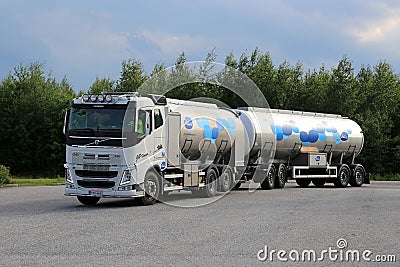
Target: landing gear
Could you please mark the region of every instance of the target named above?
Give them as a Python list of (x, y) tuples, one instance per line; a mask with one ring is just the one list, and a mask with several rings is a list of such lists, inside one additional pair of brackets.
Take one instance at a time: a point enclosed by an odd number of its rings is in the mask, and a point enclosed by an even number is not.
[(313, 179), (312, 182), (316, 187), (320, 188), (324, 186), (326, 182), (324, 179)]
[(309, 186), (311, 182), (311, 180), (310, 179), (306, 179), (302, 178), (300, 179), (296, 179), (296, 183), (301, 187), (304, 188)]

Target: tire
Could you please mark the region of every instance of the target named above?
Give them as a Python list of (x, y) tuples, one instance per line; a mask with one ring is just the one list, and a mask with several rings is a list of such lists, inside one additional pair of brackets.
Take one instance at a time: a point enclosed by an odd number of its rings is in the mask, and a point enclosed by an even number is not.
[(304, 188), (308, 187), (310, 185), (311, 181), (310, 179), (306, 179), (300, 178), (302, 179), (296, 179), (296, 183), (301, 187)]
[(146, 174), (145, 178), (144, 185), (145, 196), (140, 198), (139, 200), (140, 204), (147, 206), (148, 205), (152, 205), (156, 203), (161, 193), (160, 180), (158, 175), (152, 171), (150, 171)]
[(223, 171), (219, 178), (219, 191), (224, 192), (226, 192), (230, 190), (233, 186), (233, 178), (232, 171), (230, 167), (226, 167)]
[(271, 164), (268, 171), (267, 175), (263, 181), (261, 183), (261, 188), (264, 190), (269, 190), (273, 189), (275, 184), (276, 170), (275, 166), (272, 164)]
[(342, 188), (347, 187), (351, 177), (351, 171), (348, 165), (346, 164), (342, 164), (339, 169), (337, 178), (334, 181), (334, 185), (339, 188)]
[(100, 199), (100, 197), (81, 196), (77, 196), (77, 198), (81, 204), (93, 206), (97, 204)]
[(207, 198), (215, 196), (217, 191), (217, 177), (218, 179), (217, 172), (212, 168), (208, 168), (206, 177), (205, 182), (206, 183), (205, 187), (201, 188), (197, 191), (196, 195), (199, 195), (200, 197)]
[(280, 189), (285, 187), (285, 184), (287, 180), (287, 170), (285, 165), (283, 164), (279, 164), (277, 171), (277, 172), (275, 180), (275, 188), (276, 188)]
[(356, 165), (354, 169), (353, 173), (349, 181), (350, 185), (354, 187), (360, 187), (364, 183), (365, 177), (365, 170), (363, 166), (361, 165)]
[(325, 179), (316, 179), (312, 180), (312, 182), (316, 187), (320, 188), (324, 186), (326, 182)]

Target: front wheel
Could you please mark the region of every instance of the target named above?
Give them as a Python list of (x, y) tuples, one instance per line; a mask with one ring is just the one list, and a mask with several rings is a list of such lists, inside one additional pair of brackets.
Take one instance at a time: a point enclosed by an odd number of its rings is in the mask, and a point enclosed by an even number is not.
[(144, 185), (145, 196), (141, 197), (140, 200), (141, 204), (146, 205), (152, 205), (156, 203), (160, 195), (161, 190), (160, 185), (160, 179), (159, 179), (157, 174), (151, 171), (146, 174), (145, 178)]
[(77, 198), (81, 204), (88, 205), (92, 206), (97, 204), (100, 199), (100, 197), (96, 197), (82, 196), (77, 196)]

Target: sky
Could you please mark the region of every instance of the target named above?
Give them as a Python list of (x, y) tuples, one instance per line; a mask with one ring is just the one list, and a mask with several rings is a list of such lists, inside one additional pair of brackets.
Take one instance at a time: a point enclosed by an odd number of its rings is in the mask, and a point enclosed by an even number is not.
[(208, 52), (215, 48), (218, 63), (223, 63), (228, 54), (233, 53), (238, 59), (243, 52), (250, 54), (257, 46), (262, 53), (269, 52), (276, 67), (287, 60), (292, 66), (301, 61), (305, 69), (318, 69), (323, 65), (330, 68), (335, 66), (344, 55), (348, 55), (356, 70), (363, 65), (375, 65), (381, 60), (387, 60), (398, 74), (400, 70), (400, 1), (392, 0), (221, 0), (184, 1), (180, 0), (159, 1), (151, 0), (140, 1), (130, 0), (70, 0), (66, 1), (42, 0), (29, 1), (23, 0), (0, 0), (0, 80), (5, 79), (19, 64), (28, 65), (34, 62), (44, 63), (46, 70), (59, 81), (65, 76), (75, 90), (87, 91), (97, 77), (117, 80), (120, 75), (122, 61), (134, 58), (142, 63), (146, 72), (150, 73), (155, 64), (173, 65), (180, 54), (184, 51), (188, 61), (204, 60)]

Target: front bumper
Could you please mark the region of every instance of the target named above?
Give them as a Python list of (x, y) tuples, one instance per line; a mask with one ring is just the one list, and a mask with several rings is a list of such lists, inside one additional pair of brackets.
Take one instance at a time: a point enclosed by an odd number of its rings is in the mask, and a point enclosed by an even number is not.
[(135, 190), (120, 191), (116, 191), (107, 189), (87, 188), (65, 188), (65, 195), (68, 196), (99, 196), (105, 198), (128, 198), (143, 197), (144, 195), (144, 191), (140, 190), (141, 191), (134, 189)]

